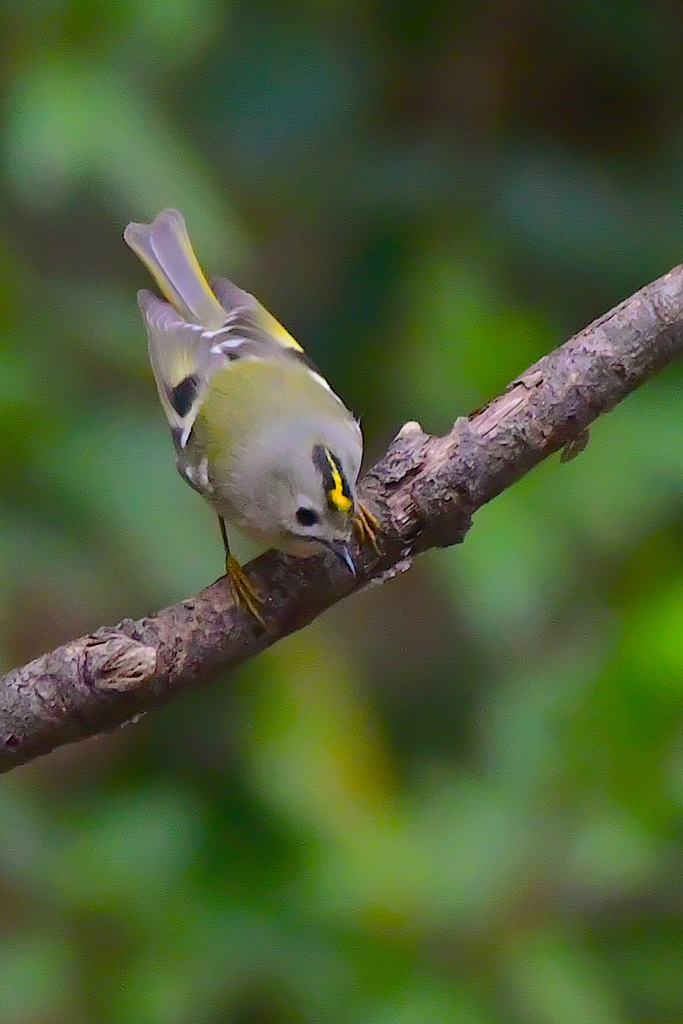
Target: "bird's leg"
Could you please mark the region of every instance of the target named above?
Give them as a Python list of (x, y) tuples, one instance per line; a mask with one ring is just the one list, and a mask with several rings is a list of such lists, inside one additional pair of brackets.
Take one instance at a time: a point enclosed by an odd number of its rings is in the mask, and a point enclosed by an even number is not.
[(376, 554), (381, 556), (382, 550), (378, 541), (379, 524), (375, 516), (368, 510), (364, 506), (359, 504), (358, 511), (354, 517), (354, 528), (360, 544), (363, 545), (368, 542), (371, 544)]
[(230, 551), (225, 522), (223, 516), (218, 516), (225, 553), (226, 565), (226, 573), (230, 581), (235, 601), (238, 606), (244, 606), (249, 611), (262, 627), (266, 629), (266, 623), (261, 611), (261, 603), (248, 577), (244, 572), (240, 564)]

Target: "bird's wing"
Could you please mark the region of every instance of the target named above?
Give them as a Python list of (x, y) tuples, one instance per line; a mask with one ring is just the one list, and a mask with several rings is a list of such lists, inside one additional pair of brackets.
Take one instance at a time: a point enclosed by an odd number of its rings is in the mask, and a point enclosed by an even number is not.
[(303, 352), (302, 346), (254, 296), (238, 287), (225, 278), (213, 278), (210, 284), (222, 307), (234, 321), (249, 333), (251, 340), (255, 342), (262, 341), (269, 346), (274, 343), (283, 348)]
[(147, 331), (150, 359), (162, 405), (177, 443), (182, 449), (185, 445), (210, 382), (217, 371), (227, 369), (246, 359), (277, 364), (296, 362), (303, 363), (315, 372), (300, 347), (285, 346), (264, 328), (260, 313), (246, 307), (234, 308), (226, 317), (225, 325), (214, 331), (205, 330), (199, 325), (187, 322), (172, 305), (148, 291), (141, 290), (138, 299)]
[(166, 209), (150, 224), (130, 223), (123, 234), (126, 242), (151, 271), (167, 302), (146, 290), (139, 292), (138, 299), (147, 330), (150, 358), (162, 404), (177, 443), (181, 448), (185, 446), (210, 380), (216, 372), (242, 359), (303, 362), (315, 372), (299, 344), (254, 296), (225, 279), (214, 279), (210, 287), (193, 252), (182, 215), (176, 210)]
[(192, 428), (207, 381), (206, 372), (210, 358), (211, 339), (200, 325), (186, 321), (171, 304), (148, 291), (143, 290), (138, 293), (138, 300), (147, 331), (150, 360), (163, 409), (173, 432), (174, 438), (183, 448)]

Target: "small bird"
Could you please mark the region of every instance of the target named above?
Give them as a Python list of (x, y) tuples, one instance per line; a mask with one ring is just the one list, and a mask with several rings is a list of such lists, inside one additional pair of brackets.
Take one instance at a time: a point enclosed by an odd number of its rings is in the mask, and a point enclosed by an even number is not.
[(243, 604), (263, 626), (262, 602), (228, 546), (227, 522), (257, 542), (304, 558), (329, 548), (355, 576), (350, 544), (354, 531), (360, 542), (377, 546), (377, 521), (359, 502), (355, 491), (364, 447), (359, 423), (312, 364), (297, 341), (252, 295), (220, 277), (208, 284), (193, 251), (182, 214), (167, 208), (150, 224), (130, 223), (123, 234), (126, 242), (149, 269), (165, 299), (143, 289), (137, 295), (148, 337), (150, 359), (163, 409), (170, 425), (180, 474), (217, 511), (226, 555), (226, 570), (237, 602)]

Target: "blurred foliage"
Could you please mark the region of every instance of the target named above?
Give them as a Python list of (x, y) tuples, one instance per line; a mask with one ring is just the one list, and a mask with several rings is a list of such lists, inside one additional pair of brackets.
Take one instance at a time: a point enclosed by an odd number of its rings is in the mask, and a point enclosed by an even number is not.
[[(683, 823), (683, 435), (680, 402), (683, 367), (674, 367), (597, 425), (585, 454), (563, 467), (556, 458), (481, 511), (464, 547), (425, 556), (409, 573), (360, 595), (234, 674), (113, 735), (60, 751), (4, 778), (0, 790), (0, 1019), (3, 1024), (527, 1024), (670, 1024), (683, 1018), (681, 867)], [(183, 598), (221, 572), (221, 544), (208, 510), (176, 475), (133, 294), (147, 280), (120, 239), (123, 226), (172, 205), (184, 210), (202, 262), (256, 292), (301, 341), (363, 420), (370, 458), (409, 417), (436, 431), (492, 396), (531, 361), (679, 259), (683, 248), (683, 17), (665, 0), (559, 5), (455, 2), (128, 0), (115, 5), (88, 0), (0, 0), (3, 116), (0, 132), (0, 651), (6, 668), (86, 630)]]

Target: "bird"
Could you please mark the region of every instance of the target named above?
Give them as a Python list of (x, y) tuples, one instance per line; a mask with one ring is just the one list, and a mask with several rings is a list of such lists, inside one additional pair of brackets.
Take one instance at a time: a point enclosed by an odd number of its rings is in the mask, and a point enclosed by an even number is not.
[(227, 575), (237, 604), (244, 606), (265, 629), (264, 603), (230, 549), (227, 523), (258, 543), (303, 558), (330, 550), (353, 575), (357, 574), (351, 546), (354, 534), (361, 544), (370, 543), (379, 554), (378, 519), (358, 500), (357, 487), (364, 443), (359, 423), (304, 352), (302, 346), (255, 297), (223, 277), (208, 282), (194, 253), (182, 213), (171, 208), (163, 210), (151, 223), (129, 223), (123, 239), (150, 271), (163, 297), (143, 288), (137, 296), (147, 334), (150, 361), (175, 448), (177, 470), (190, 486), (207, 500), (218, 516), (225, 553)]

